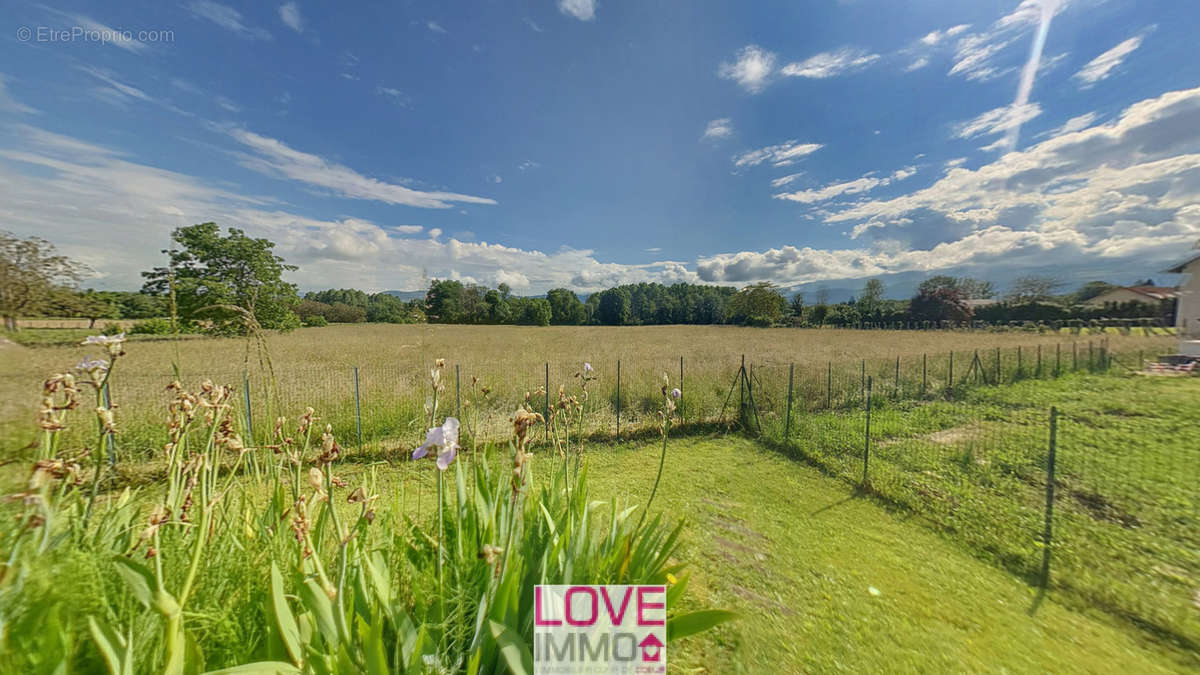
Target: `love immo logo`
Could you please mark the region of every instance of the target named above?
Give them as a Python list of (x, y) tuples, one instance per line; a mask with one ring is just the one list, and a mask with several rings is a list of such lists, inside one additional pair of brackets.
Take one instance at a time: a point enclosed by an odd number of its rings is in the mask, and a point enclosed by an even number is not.
[(666, 587), (647, 585), (540, 585), (535, 587), (534, 675), (623, 674), (653, 674), (666, 673)]

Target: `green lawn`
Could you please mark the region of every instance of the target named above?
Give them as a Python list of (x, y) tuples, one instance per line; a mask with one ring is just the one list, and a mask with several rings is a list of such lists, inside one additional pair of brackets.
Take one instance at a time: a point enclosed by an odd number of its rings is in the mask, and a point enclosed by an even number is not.
[[(654, 510), (688, 520), (681, 556), (691, 563), (690, 606), (731, 608), (741, 613), (741, 620), (675, 646), (669, 654), (673, 672), (1181, 672), (1200, 664), (1195, 655), (1157, 643), (1139, 630), (1098, 613), (1084, 614), (1061, 605), (1052, 594), (1031, 614), (1037, 593), (1024, 580), (980, 560), (905, 510), (890, 510), (874, 498), (858, 495), (846, 484), (739, 436), (673, 439)], [(616, 499), (629, 505), (644, 502), (650, 492), (658, 460), (658, 445), (590, 446), (586, 456), (593, 499)], [(537, 474), (544, 479), (554, 461), (539, 451)], [(405, 508), (412, 511), (416, 500), (409, 480)]]

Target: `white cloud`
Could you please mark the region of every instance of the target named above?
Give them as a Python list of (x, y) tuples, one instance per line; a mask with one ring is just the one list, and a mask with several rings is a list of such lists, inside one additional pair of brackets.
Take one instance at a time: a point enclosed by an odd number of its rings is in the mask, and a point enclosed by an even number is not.
[(544, 32), (544, 29), (538, 24), (534, 21), (528, 17), (524, 17), (523, 22), (532, 30), (538, 33)]
[(748, 45), (739, 50), (734, 61), (721, 63), (718, 68), (717, 75), (722, 78), (734, 80), (746, 90), (751, 93), (760, 93), (765, 87), (768, 79), (774, 69), (776, 58), (774, 54), (755, 45)]
[(298, 33), (302, 33), (304, 22), (299, 7), (295, 1), (285, 3), (279, 7), (279, 13), (281, 21), (287, 26)]
[[(916, 166), (908, 166), (896, 170), (888, 176), (882, 178), (869, 174), (850, 181), (830, 184), (818, 189), (804, 190), (788, 193), (780, 193), (772, 196), (777, 199), (807, 204), (828, 201), (841, 196), (858, 194), (868, 192), (878, 187), (883, 187), (910, 177), (916, 173)], [(774, 189), (791, 182), (795, 175), (774, 180), (771, 184)]]
[(148, 49), (149, 45), (135, 39), (128, 33), (114, 29), (107, 25), (81, 14), (74, 14), (47, 7), (42, 7), (50, 12), (66, 19), (71, 23), (71, 28), (78, 27), (84, 30), (102, 34), (106, 37), (104, 43), (132, 53), (141, 53)]
[(228, 112), (235, 113), (241, 112), (242, 108), (231, 101), (231, 100), (223, 96), (217, 96), (214, 100), (217, 105)]
[(771, 185), (772, 188), (779, 188), (789, 184), (799, 177), (803, 175), (803, 172), (799, 173), (795, 173), (783, 176), (772, 180)]
[(375, 94), (386, 97), (394, 104), (400, 107), (406, 107), (410, 104), (411, 100), (403, 91), (391, 87), (377, 86), (374, 91)]
[(1091, 126), (1099, 117), (1096, 113), (1090, 112), (1079, 116), (1073, 117), (1068, 120), (1061, 126), (1050, 130), (1039, 135), (1039, 137), (1054, 137), (1082, 130)]
[(1124, 41), (1093, 59), (1073, 76), (1080, 81), (1082, 87), (1088, 87), (1110, 76), (1113, 70), (1117, 68), (1124, 60), (1130, 54), (1138, 48), (1142, 42), (1144, 37), (1139, 35)]
[(853, 47), (843, 47), (835, 51), (820, 53), (800, 62), (791, 63), (783, 67), (780, 71), (782, 75), (818, 79), (823, 79), (859, 70), (879, 59), (880, 55)]
[(811, 143), (802, 144), (795, 140), (790, 140), (784, 143), (749, 151), (733, 157), (735, 168), (745, 168), (768, 162), (777, 167), (787, 166), (792, 164), (798, 159), (822, 148), (823, 144)]
[(943, 31), (935, 30), (922, 37), (920, 41), (923, 45), (930, 46), (934, 46), (940, 43), (944, 40), (955, 36), (965, 31), (970, 28), (970, 24), (960, 24), (947, 29)]
[(495, 275), (495, 282), (497, 286), (502, 283), (506, 284), (513, 289), (518, 290), (528, 289), (531, 284), (527, 276), (519, 271), (511, 271), (504, 269), (499, 269)]
[(336, 195), (346, 198), (372, 200), (388, 203), (426, 208), (451, 208), (451, 202), (482, 204), (496, 204), (493, 199), (448, 192), (424, 192), (365, 176), (345, 166), (331, 162), (321, 157), (296, 150), (278, 140), (241, 129), (233, 128), (226, 131), (232, 138), (250, 149), (252, 154), (238, 153), (241, 165), (266, 175), (294, 180), (326, 189)]
[(703, 134), (703, 139), (715, 140), (731, 137), (733, 133), (732, 118), (720, 118), (712, 120), (708, 123)]
[(966, 139), (981, 135), (991, 135), (1005, 132), (1033, 119), (1041, 115), (1041, 107), (1036, 103), (1028, 103), (1023, 106), (1005, 106), (988, 111), (958, 126), (955, 133), (957, 137)]
[(572, 16), (582, 21), (592, 21), (595, 16), (596, 0), (559, 0), (558, 5), (561, 12)]
[(524, 160), (519, 164), (517, 168), (522, 172), (538, 168), (542, 165), (536, 161), (530, 160)]
[(6, 86), (8, 79), (5, 75), (0, 74), (0, 111), (28, 114), (37, 114), (39, 111), (12, 98), (8, 92)]
[(913, 61), (905, 68), (905, 72), (912, 72), (924, 68), (930, 64), (930, 59), (927, 57), (919, 57)]
[(1068, 4), (1067, 0), (1022, 0), (1018, 7), (981, 32), (964, 34), (955, 45), (954, 63), (948, 74), (961, 76), (969, 80), (978, 81), (991, 80), (1015, 71), (1015, 66), (1003, 66), (996, 63), (997, 57), (1009, 47), (1017, 43), (1028, 33), (1044, 22), (1048, 22)]
[(844, 194), (855, 194), (869, 191), (879, 186), (888, 184), (891, 180), (884, 178), (877, 178), (865, 176), (854, 180), (841, 183), (831, 184), (817, 190), (805, 190), (789, 193), (784, 193), (773, 195), (777, 199), (809, 204), (829, 200)]
[(441, 34), (446, 34), (449, 32), (435, 21), (427, 21), (427, 27), (431, 32)]
[(208, 20), (244, 38), (268, 40), (272, 38), (271, 34), (263, 29), (249, 26), (243, 22), (242, 13), (231, 7), (208, 0), (194, 0), (188, 4), (188, 8), (194, 16)]

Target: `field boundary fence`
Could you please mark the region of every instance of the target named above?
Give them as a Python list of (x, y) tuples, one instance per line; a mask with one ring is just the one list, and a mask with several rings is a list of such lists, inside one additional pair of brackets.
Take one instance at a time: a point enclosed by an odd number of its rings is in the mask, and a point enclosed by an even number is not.
[[(741, 428), (775, 450), (812, 465), (864, 494), (912, 513), (976, 555), (1080, 607), (1097, 608), (1189, 651), (1200, 649), (1200, 446), (1158, 444), (1125, 431), (1131, 412), (1115, 402), (1098, 408), (1075, 402), (1070, 393), (1047, 395), (1021, 383), (1036, 378), (1037, 368), (1015, 350), (1010, 354), (969, 352), (941, 363), (948, 376), (938, 396), (904, 396), (903, 364), (885, 372), (883, 363), (859, 365), (861, 395), (830, 402), (827, 393), (799, 387), (796, 363), (747, 366), (738, 373), (744, 391), (739, 416)], [(1116, 374), (1138, 365), (1145, 354), (1113, 353), (1106, 344), (1059, 347), (1045, 378), (1073, 373)], [(1187, 418), (1165, 420), (1163, 433), (1185, 432)], [(1117, 386), (1125, 380), (1101, 378)]]

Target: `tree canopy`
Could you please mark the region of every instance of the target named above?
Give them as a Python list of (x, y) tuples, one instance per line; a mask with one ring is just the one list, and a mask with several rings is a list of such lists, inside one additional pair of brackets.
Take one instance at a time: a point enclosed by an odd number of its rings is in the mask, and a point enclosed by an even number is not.
[(298, 269), (273, 253), (274, 243), (267, 239), (247, 237), (241, 229), (229, 228), (227, 236), (222, 236), (217, 223), (209, 222), (176, 229), (172, 234), (173, 248), (162, 252), (168, 256), (169, 264), (143, 273), (146, 280), (142, 290), (155, 295), (168, 295), (173, 285), (180, 319), (188, 323), (207, 322), (214, 332), (243, 332), (248, 328), (237, 310), (247, 312), (262, 328), (285, 329), (296, 327), (300, 323), (293, 309), (299, 300), (295, 285), (283, 281), (282, 273)]
[(59, 254), (53, 244), (39, 237), (19, 238), (10, 232), (0, 231), (0, 316), (4, 318), (5, 329), (17, 330), (16, 319), (20, 316), (40, 313), (52, 298), (56, 289), (74, 286), (88, 270), (85, 266)]

